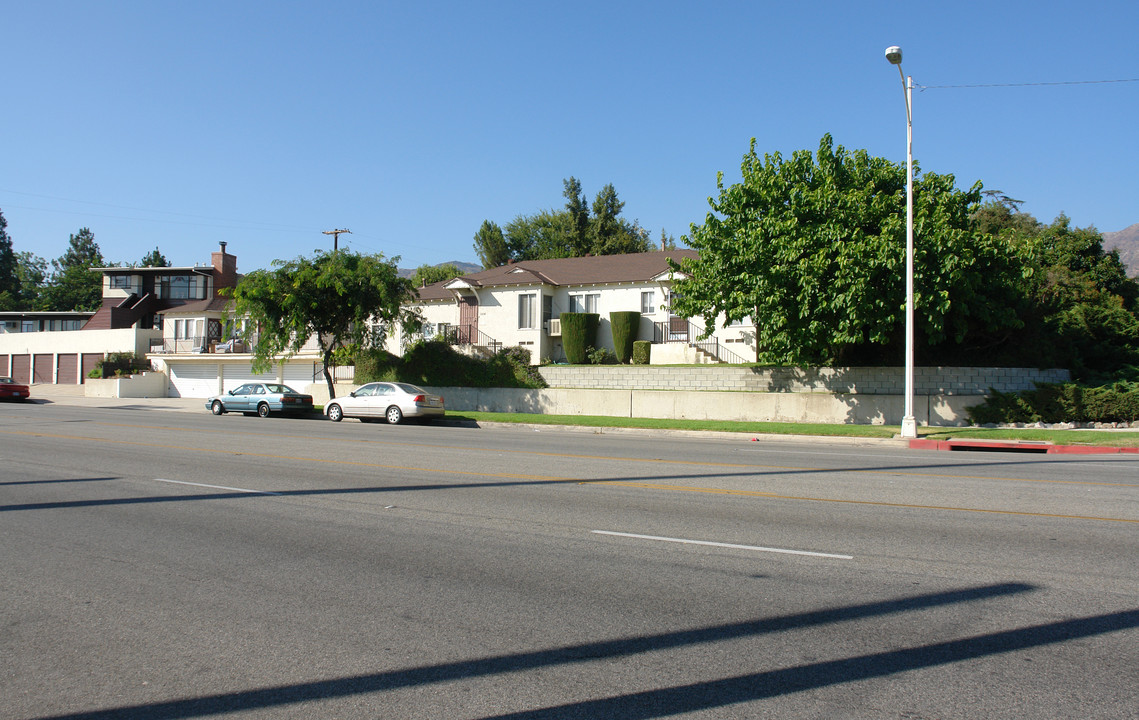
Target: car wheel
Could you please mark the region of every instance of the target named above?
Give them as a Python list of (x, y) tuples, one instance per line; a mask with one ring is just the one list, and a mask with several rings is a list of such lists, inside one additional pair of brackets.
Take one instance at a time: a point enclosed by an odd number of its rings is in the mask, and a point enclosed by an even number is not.
[(258, 404), (257, 413), (258, 416), (264, 418), (269, 416), (270, 412), (269, 406), (265, 403)]
[(340, 422), (343, 418), (343, 412), (341, 407), (337, 404), (333, 404), (328, 407), (327, 415), (329, 419), (334, 422)]
[(403, 420), (403, 414), (398, 406), (392, 406), (387, 409), (385, 416), (388, 423), (393, 425), (398, 424)]
[(221, 415), (225, 413), (224, 405), (219, 401), (215, 400), (211, 406), (211, 411), (213, 415)]

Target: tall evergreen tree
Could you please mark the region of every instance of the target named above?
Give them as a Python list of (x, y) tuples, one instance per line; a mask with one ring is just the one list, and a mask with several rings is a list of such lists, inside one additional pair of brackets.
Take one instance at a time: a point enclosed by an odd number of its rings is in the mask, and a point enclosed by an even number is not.
[(8, 223), (0, 210), (0, 309), (7, 310), (17, 309), (21, 299), (21, 285), (18, 273), (18, 264), (17, 257), (13, 249), (13, 244), (6, 231)]
[(70, 236), (69, 247), (63, 256), (52, 261), (54, 272), (48, 285), (41, 294), (40, 304), (44, 310), (60, 311), (81, 310), (88, 311), (97, 309), (101, 302), (102, 292), (102, 279), (99, 274), (92, 272), (91, 268), (105, 266), (105, 261), (90, 229), (85, 227)]
[(171, 264), (160, 251), (157, 245), (153, 250), (144, 256), (140, 262), (140, 267), (170, 267)]
[(484, 220), (481, 227), (474, 237), (474, 247), (484, 268), (488, 269), (505, 264), (510, 260), (511, 254), (501, 228), (495, 223), (489, 220)]

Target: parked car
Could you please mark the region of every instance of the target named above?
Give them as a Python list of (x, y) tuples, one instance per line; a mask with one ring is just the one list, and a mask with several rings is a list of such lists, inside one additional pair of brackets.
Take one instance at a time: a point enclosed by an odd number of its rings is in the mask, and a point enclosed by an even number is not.
[(434, 395), (415, 385), (396, 382), (376, 382), (366, 384), (346, 396), (334, 398), (325, 405), (325, 413), (330, 420), (337, 422), (346, 417), (355, 417), (366, 423), (383, 418), (391, 424), (399, 424), (404, 418), (433, 419), (445, 416), (444, 397)]
[(266, 417), (271, 413), (288, 413), (292, 414), (311, 413), (314, 409), (312, 395), (297, 392), (287, 385), (276, 383), (247, 383), (223, 395), (215, 396), (207, 399), (205, 405), (215, 416), (230, 412), (255, 413), (261, 417)]
[(22, 401), (30, 398), (30, 389), (28, 385), (17, 383), (10, 377), (0, 377), (0, 399)]

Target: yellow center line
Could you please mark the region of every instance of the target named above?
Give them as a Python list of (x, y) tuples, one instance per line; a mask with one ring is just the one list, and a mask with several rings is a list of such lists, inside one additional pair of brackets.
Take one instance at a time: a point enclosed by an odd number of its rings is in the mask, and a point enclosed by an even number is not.
[(899, 503), (880, 501), (858, 500), (785, 495), (758, 491), (737, 490), (716, 488), (694, 487), (626, 481), (582, 481), (582, 484), (608, 485), (646, 489), (769, 498), (774, 499), (875, 506), (908, 509), (918, 509), (1020, 516), (1129, 523), (1139, 523), (1136, 519), (1044, 513), (980, 508)]

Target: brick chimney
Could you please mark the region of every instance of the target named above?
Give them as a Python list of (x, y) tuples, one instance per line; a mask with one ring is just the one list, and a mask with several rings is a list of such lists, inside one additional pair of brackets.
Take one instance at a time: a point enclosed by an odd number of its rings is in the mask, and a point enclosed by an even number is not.
[(211, 264), (214, 270), (214, 286), (215, 290), (226, 287), (232, 287), (236, 286), (237, 272), (236, 256), (226, 253), (226, 241), (221, 241), (219, 250), (211, 254)]

